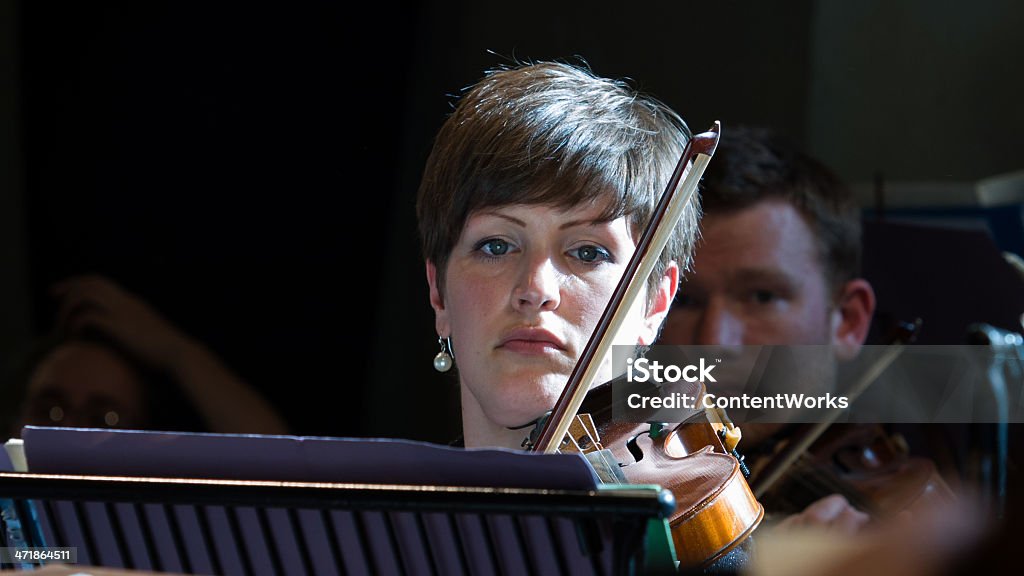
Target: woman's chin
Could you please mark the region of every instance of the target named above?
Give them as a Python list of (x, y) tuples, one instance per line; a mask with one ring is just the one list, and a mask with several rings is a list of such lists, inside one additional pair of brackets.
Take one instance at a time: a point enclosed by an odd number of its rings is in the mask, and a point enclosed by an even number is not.
[(512, 429), (526, 428), (533, 425), (551, 410), (559, 397), (555, 395), (548, 398), (532, 398), (527, 401), (520, 399), (511, 399), (496, 407), (494, 421), (507, 428)]
[(566, 376), (548, 373), (538, 377), (520, 374), (517, 378), (493, 379), (494, 384), (485, 397), (480, 399), (488, 420), (505, 428), (516, 429), (531, 425), (551, 410), (557, 402), (565, 383)]

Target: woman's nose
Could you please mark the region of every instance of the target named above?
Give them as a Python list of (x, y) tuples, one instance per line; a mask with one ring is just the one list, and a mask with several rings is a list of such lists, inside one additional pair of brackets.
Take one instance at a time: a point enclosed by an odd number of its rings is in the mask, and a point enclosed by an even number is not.
[(530, 259), (523, 259), (523, 266), (520, 272), (518, 281), (512, 292), (512, 305), (516, 310), (525, 311), (540, 311), (556, 309), (560, 303), (560, 275), (553, 262), (549, 257)]

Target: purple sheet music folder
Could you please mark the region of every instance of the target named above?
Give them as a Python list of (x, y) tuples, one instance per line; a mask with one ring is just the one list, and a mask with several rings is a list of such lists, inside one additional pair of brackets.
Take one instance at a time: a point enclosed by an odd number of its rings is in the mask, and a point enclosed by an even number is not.
[(597, 485), (593, 471), (582, 455), (574, 454), (537, 454), (501, 449), (465, 449), (409, 440), (249, 435), (38, 427), (28, 426), (22, 432), (29, 472), (40, 473), (351, 483), (501, 487), (508, 488), (595, 490)]

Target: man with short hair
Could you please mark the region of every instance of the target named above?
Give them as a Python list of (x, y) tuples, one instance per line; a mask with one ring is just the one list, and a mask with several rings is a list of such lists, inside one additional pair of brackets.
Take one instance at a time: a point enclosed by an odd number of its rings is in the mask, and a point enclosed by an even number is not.
[[(766, 129), (726, 127), (715, 155), (705, 173), (701, 191), (704, 214), (692, 270), (686, 273), (658, 343), (692, 345), (832, 345), (837, 360), (854, 358), (867, 337), (876, 300), (870, 284), (859, 275), (861, 249), (859, 212), (850, 192), (829, 169)], [(843, 497), (833, 495), (784, 520), (785, 525), (820, 524), (853, 533), (867, 522), (867, 515), (853, 508)], [(763, 447), (783, 426), (779, 425), (742, 426), (745, 435), (741, 448)]]

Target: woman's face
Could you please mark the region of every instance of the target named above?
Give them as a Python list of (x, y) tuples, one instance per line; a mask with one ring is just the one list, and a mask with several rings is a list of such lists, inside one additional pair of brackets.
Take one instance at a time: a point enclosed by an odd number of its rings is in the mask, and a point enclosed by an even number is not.
[[(450, 336), (463, 390), (463, 409), (481, 414), (490, 423), (503, 427), (517, 427), (532, 421), (553, 407), (611, 296), (636, 246), (625, 218), (601, 223), (599, 206), (567, 211), (539, 205), (513, 205), (471, 213), (448, 262), (444, 294), (439, 292), (432, 263), (427, 264), (432, 304), (436, 312), (436, 326), (440, 336)], [(660, 283), (657, 297), (649, 312), (644, 297), (632, 308), (614, 344), (651, 344), (674, 293), (677, 270), (673, 266)], [(611, 378), (610, 363), (606, 361), (595, 385)]]

